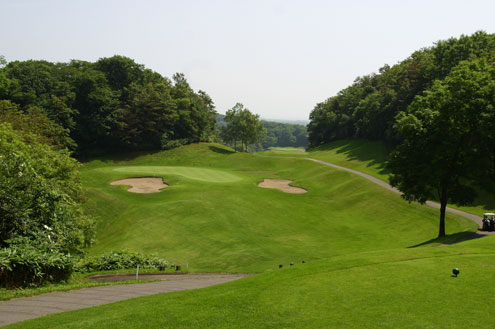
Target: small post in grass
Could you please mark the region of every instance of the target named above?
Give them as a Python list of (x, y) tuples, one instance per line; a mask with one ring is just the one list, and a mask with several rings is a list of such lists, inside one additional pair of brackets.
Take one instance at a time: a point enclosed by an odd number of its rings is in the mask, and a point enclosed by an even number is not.
[(136, 270), (136, 280), (138, 280), (139, 270), (139, 265), (138, 263)]

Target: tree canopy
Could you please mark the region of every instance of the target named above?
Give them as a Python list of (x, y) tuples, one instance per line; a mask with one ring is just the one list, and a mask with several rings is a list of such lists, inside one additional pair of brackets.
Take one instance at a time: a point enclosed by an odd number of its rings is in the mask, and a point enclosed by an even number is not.
[(495, 61), (495, 34), (490, 34), (480, 31), (470, 36), (463, 36), (442, 41), (438, 41), (434, 46), (416, 51), (408, 58), (393, 66), (386, 65), (379, 69), (378, 73), (374, 73), (357, 78), (352, 85), (342, 90), (335, 96), (329, 98), (323, 102), (316, 104), (310, 115), (310, 122), (308, 126), (309, 142), (309, 147), (315, 147), (328, 142), (339, 139), (361, 138), (379, 140), (392, 144), (400, 143), (400, 138), (395, 127), (395, 118), (398, 113), (407, 109), (417, 95), (420, 95), (431, 88), (436, 80), (443, 80), (461, 61), (479, 58), (483, 58), (490, 62)]
[(391, 155), (388, 165), (392, 173), (390, 183), (402, 191), (406, 200), (424, 202), (428, 199), (435, 198), (441, 202), (439, 236), (445, 236), (445, 211), (448, 201), (462, 205), (473, 201), (477, 193), (472, 186), (473, 181), (489, 188), (487, 182), (494, 182), (495, 175), (495, 65), (482, 59), (462, 62), (451, 71), (444, 80), (435, 82), (432, 88), (421, 96), (417, 96), (406, 111), (399, 112), (395, 126), (403, 141)]
[(69, 139), (66, 144), (80, 156), (99, 152), (154, 149), (160, 149), (163, 142), (179, 139), (186, 142), (212, 141), (216, 136), (215, 108), (211, 98), (203, 91), (196, 92), (191, 88), (183, 74), (176, 74), (171, 80), (136, 63), (130, 58), (118, 55), (108, 58), (103, 58), (94, 63), (75, 60), (68, 63), (53, 63), (45, 61), (14, 61), (0, 65), (0, 100), (8, 101), (23, 114), (31, 113), (34, 108), (53, 122), (56, 126), (67, 130)]
[(240, 142), (242, 151), (247, 151), (249, 145), (261, 142), (265, 136), (266, 132), (260, 120), (258, 115), (252, 113), (240, 103), (237, 103), (233, 108), (227, 111), (224, 119), (227, 125), (221, 128), (221, 136), (224, 141), (233, 145), (234, 149), (237, 150), (237, 142)]

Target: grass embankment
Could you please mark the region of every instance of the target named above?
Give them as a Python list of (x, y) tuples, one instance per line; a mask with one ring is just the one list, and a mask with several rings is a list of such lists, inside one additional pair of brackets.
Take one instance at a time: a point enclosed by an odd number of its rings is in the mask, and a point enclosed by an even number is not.
[[(312, 263), (300, 264), (280, 270), (273, 270), (248, 278), (222, 285), (199, 290), (179, 292), (134, 299), (93, 308), (53, 315), (13, 325), (8, 328), (236, 328), (450, 328), (493, 328), (493, 305), (489, 302), (493, 296), (493, 274), (495, 270), (495, 237), (488, 237), (451, 246), (415, 248), (362, 253), (335, 257)], [(452, 277), (452, 267), (458, 267), (462, 273), (457, 277)]]
[[(177, 264), (188, 265), (191, 271), (259, 272), (290, 261), (313, 260), (338, 255), (365, 251), (407, 247), (435, 239), (438, 224), (437, 211), (428, 207), (404, 202), (400, 197), (352, 174), (330, 168), (299, 158), (262, 157), (243, 153), (232, 153), (229, 149), (213, 144), (198, 144), (167, 151), (118, 160), (106, 159), (87, 163), (82, 170), (83, 185), (87, 188), (88, 210), (99, 218), (97, 241), (89, 253), (93, 254), (126, 248), (147, 254), (155, 253)], [(112, 180), (139, 176), (161, 176), (170, 186), (160, 193), (146, 194), (129, 193), (125, 186), (110, 186)], [(307, 189), (307, 194), (292, 195), (276, 190), (260, 188), (256, 185), (265, 178), (281, 178), (294, 180), (293, 185)], [(448, 234), (476, 230), (475, 225), (466, 219), (449, 214), (447, 224)]]
[[(386, 168), (386, 163), (388, 159), (388, 154), (392, 150), (383, 143), (378, 141), (358, 140), (341, 140), (322, 145), (305, 153), (296, 153), (291, 150), (287, 150), (279, 149), (278, 152), (264, 152), (264, 154), (268, 154), (279, 157), (282, 153), (286, 155), (316, 158), (317, 159), (360, 171), (382, 180), (388, 183), (389, 172)], [(452, 204), (448, 206), (481, 216), (486, 212), (495, 210), (495, 194), (479, 189), (477, 197), (471, 205), (463, 206)]]

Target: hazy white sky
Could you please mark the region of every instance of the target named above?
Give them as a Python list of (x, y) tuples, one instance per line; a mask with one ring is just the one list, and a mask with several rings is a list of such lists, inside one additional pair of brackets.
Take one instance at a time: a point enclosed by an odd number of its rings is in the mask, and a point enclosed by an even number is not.
[(0, 52), (8, 61), (34, 59), (65, 62), (74, 59), (93, 61), (116, 54), (127, 56), (170, 78), (174, 72), (183, 72), (194, 89), (204, 89), (213, 99), (220, 114), (239, 102), (264, 118), (285, 119), (307, 119), (315, 104), (322, 101), (350, 84), (358, 76), (375, 72), (385, 64), (394, 64), (410, 55), (414, 50), (431, 45), (438, 40), (482, 30), (495, 33), (495, 1), (426, 0), (404, 1), (373, 0), (322, 1), (312, 0), (301, 1), (255, 0), (246, 1), (200, 0), (195, 1), (71, 0), (0, 0)]

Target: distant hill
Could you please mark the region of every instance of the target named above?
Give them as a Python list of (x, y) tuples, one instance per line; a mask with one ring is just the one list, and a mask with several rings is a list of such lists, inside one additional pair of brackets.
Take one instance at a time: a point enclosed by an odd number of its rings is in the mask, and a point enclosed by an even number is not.
[(295, 120), (277, 119), (262, 119), (264, 118), (260, 119), (263, 121), (274, 122), (290, 124), (298, 125), (302, 125), (306, 126), (311, 121), (307, 120)]

